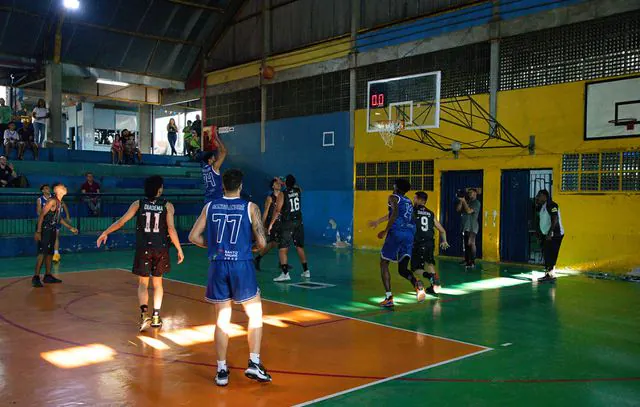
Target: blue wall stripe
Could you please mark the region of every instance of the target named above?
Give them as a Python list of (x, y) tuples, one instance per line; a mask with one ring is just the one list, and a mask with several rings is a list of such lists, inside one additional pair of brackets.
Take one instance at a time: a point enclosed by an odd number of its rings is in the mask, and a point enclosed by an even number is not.
[[(358, 52), (362, 52), (438, 36), (448, 33), (490, 23), (492, 16), (492, 5), (488, 2), (421, 19), (404, 24), (397, 25), (369, 32), (359, 35), (356, 44)], [(583, 2), (585, 0), (513, 0), (502, 2), (499, 6), (501, 19), (506, 20)]]

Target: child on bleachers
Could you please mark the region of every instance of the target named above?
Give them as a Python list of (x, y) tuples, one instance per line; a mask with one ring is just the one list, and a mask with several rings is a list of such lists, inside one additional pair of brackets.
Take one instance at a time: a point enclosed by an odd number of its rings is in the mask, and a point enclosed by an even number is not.
[(116, 134), (115, 138), (112, 144), (111, 150), (112, 158), (112, 164), (116, 164), (116, 156), (117, 158), (117, 164), (122, 164), (123, 158), (123, 142), (121, 136), (118, 134)]
[(35, 140), (33, 127), (30, 120), (25, 120), (22, 127), (17, 131), (20, 135), (19, 149), (18, 154), (18, 159), (23, 161), (25, 151), (28, 149), (32, 151), (35, 160), (38, 160), (39, 152), (38, 146)]

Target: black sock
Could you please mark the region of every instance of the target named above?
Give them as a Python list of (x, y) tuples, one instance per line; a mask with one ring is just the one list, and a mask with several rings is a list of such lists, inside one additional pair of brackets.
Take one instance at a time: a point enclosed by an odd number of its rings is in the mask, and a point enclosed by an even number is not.
[(146, 305), (141, 305), (140, 308), (143, 313), (148, 311), (148, 306)]
[(160, 309), (154, 309), (153, 311), (153, 315), (155, 316), (159, 315), (160, 311)]
[(280, 267), (283, 273), (288, 274), (289, 270), (288, 272), (288, 265), (286, 264), (280, 264)]
[(302, 266), (304, 271), (308, 271), (308, 263), (302, 263)]

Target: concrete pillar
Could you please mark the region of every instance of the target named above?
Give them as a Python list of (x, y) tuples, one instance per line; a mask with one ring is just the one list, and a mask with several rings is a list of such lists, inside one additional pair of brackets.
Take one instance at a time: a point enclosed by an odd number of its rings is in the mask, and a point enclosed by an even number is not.
[(152, 105), (144, 104), (139, 105), (138, 116), (139, 142), (140, 150), (144, 153), (151, 153), (153, 144), (151, 118), (152, 120)]
[[(489, 114), (495, 119), (497, 119), (497, 97), (499, 86), (500, 61), (499, 22), (500, 18), (499, 11), (499, 1), (494, 0), (493, 5), (493, 16), (490, 28), (491, 37), (490, 48), (490, 66), (489, 89)], [(490, 132), (491, 136), (495, 136), (496, 128), (495, 130), (496, 123), (491, 120), (490, 127)]]
[(355, 112), (357, 108), (357, 58), (356, 42), (360, 18), (360, 0), (352, 0), (351, 31), (351, 50), (349, 62), (350, 78), (349, 88), (350, 112), (350, 125), (349, 129), (350, 135), (350, 148), (354, 148), (355, 132)]
[[(271, 13), (270, 8), (271, 4), (271, 0), (263, 0), (262, 19), (263, 17), (263, 44), (262, 67), (266, 66), (271, 47)], [(261, 135), (260, 140), (262, 153), (266, 152), (266, 133), (267, 111), (268, 106), (267, 101), (267, 88), (264, 82), (264, 78), (261, 74), (260, 80), (261, 88)]]
[(63, 147), (67, 148), (68, 146), (63, 136), (62, 109), (62, 64), (49, 63), (46, 67), (45, 71), (46, 79), (46, 100), (48, 104), (50, 115), (47, 128), (47, 142), (50, 146)]

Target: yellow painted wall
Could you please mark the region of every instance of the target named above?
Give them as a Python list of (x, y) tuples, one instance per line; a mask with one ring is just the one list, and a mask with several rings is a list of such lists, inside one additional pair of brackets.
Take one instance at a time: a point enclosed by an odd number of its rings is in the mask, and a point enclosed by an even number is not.
[[(568, 194), (559, 192), (561, 157), (563, 153), (634, 149), (639, 147), (639, 139), (621, 139), (590, 141), (583, 141), (584, 111), (584, 81), (564, 84), (502, 92), (498, 93), (498, 121), (526, 145), (530, 134), (536, 135), (536, 154), (530, 157), (526, 149), (484, 150), (461, 153), (459, 160), (453, 159), (452, 155), (397, 137), (392, 150), (385, 147), (377, 133), (366, 133), (366, 110), (356, 111), (355, 162), (416, 159), (435, 159), (434, 191), (430, 195), (429, 207), (440, 214), (440, 180), (442, 171), (459, 170), (484, 170), (483, 205), (484, 225), (483, 234), (483, 255), (486, 260), (499, 261), (500, 199), (501, 171), (507, 169), (552, 168), (554, 180), (553, 194), (560, 207), (566, 233), (558, 265), (585, 270), (627, 271), (640, 265), (637, 255), (640, 249), (640, 194)], [(382, 244), (375, 236), (375, 232), (366, 226), (367, 221), (385, 214), (387, 193), (356, 191), (354, 207), (354, 243), (356, 247), (378, 248)], [(458, 138), (476, 137), (446, 123), (440, 127), (440, 133)], [(488, 95), (476, 95), (475, 99), (488, 110)], [(495, 209), (498, 215), (494, 227), (492, 213)]]
[[(334, 40), (322, 43), (299, 50), (271, 57), (267, 59), (267, 65), (271, 66), (275, 68), (276, 74), (280, 71), (304, 65), (342, 57), (348, 55), (350, 48), (350, 42), (345, 40), (345, 38), (339, 38)], [(259, 75), (261, 63), (261, 60), (248, 63), (221, 70), (215, 71), (207, 74), (207, 85), (210, 86)]]

